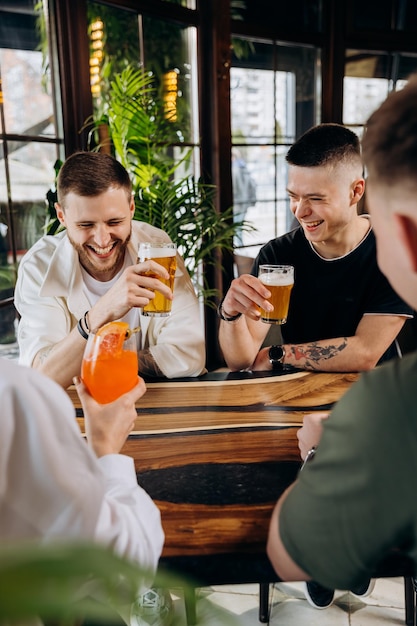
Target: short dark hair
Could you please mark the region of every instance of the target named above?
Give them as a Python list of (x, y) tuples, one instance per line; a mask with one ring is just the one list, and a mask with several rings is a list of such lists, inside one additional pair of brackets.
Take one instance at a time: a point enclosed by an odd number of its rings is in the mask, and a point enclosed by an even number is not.
[(417, 73), (410, 76), (407, 85), (401, 90), (391, 93), (375, 112), (370, 117), (366, 125), (363, 141), (363, 151), (365, 164), (370, 174), (384, 183), (397, 183), (403, 180), (413, 181), (417, 186)]
[(334, 165), (341, 162), (361, 163), (361, 156), (360, 141), (357, 135), (352, 131), (342, 125), (333, 123), (325, 123), (313, 127), (303, 134), (289, 149), (286, 158), (287, 162), (291, 165), (305, 167), (316, 167), (326, 165)]
[(132, 188), (132, 184), (128, 173), (121, 163), (111, 156), (102, 152), (95, 152), (81, 151), (73, 154), (66, 159), (59, 172), (57, 183), (57, 190), (58, 202), (63, 205), (66, 196), (71, 192), (81, 196), (92, 197), (99, 195), (112, 187), (125, 189), (129, 202), (131, 196)]

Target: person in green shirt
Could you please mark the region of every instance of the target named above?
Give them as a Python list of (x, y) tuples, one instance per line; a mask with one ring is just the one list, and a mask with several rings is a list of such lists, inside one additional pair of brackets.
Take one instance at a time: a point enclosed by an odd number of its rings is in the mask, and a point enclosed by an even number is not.
[[(314, 580), (329, 588), (350, 589), (369, 579), (378, 563), (393, 550), (400, 548), (414, 561), (417, 575), (417, 369), (417, 351), (365, 373), (337, 404), (327, 420), (323, 416), (308, 416), (299, 437), (302, 456), (311, 458), (297, 479), (279, 499), (272, 515), (266, 552), (282, 580)], [(416, 311), (417, 303), (417, 75), (413, 75), (402, 90), (391, 93), (383, 104), (369, 118), (363, 140), (363, 154), (367, 172), (367, 203), (377, 241), (378, 264), (398, 294)]]

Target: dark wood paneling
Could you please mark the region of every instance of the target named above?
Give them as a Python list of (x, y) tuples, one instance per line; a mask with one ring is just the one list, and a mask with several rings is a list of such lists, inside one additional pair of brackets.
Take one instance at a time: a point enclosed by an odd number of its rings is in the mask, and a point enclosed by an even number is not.
[(87, 131), (81, 131), (86, 120), (92, 113), (92, 101), (90, 89), (89, 62), (89, 44), (88, 40), (86, 4), (85, 0), (53, 0), (53, 11), (55, 15), (61, 86), (61, 93), (66, 157), (79, 149), (87, 149)]

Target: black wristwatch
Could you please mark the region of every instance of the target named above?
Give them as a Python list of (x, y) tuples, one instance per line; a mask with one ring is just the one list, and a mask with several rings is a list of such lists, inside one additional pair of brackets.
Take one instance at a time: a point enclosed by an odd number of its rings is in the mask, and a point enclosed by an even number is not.
[(281, 345), (273, 345), (269, 348), (268, 357), (274, 371), (281, 370), (283, 366), (285, 355), (285, 348)]

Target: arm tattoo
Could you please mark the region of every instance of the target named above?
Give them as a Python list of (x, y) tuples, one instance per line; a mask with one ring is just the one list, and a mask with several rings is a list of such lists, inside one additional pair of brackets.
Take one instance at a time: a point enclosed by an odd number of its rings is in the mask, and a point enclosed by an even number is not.
[(38, 365), (42, 365), (47, 359), (54, 346), (52, 345), (51, 345), (40, 350), (36, 356), (36, 360)]
[(347, 337), (344, 337), (340, 343), (336, 344), (319, 345), (316, 341), (309, 344), (299, 345), (294, 345), (290, 347), (291, 355), (298, 361), (304, 361), (304, 365), (307, 369), (318, 370), (320, 369), (320, 362), (329, 360), (335, 357), (347, 347)]
[(155, 376), (164, 377), (163, 373), (159, 368), (154, 359), (149, 349), (145, 349), (138, 352), (139, 359), (139, 374)]

